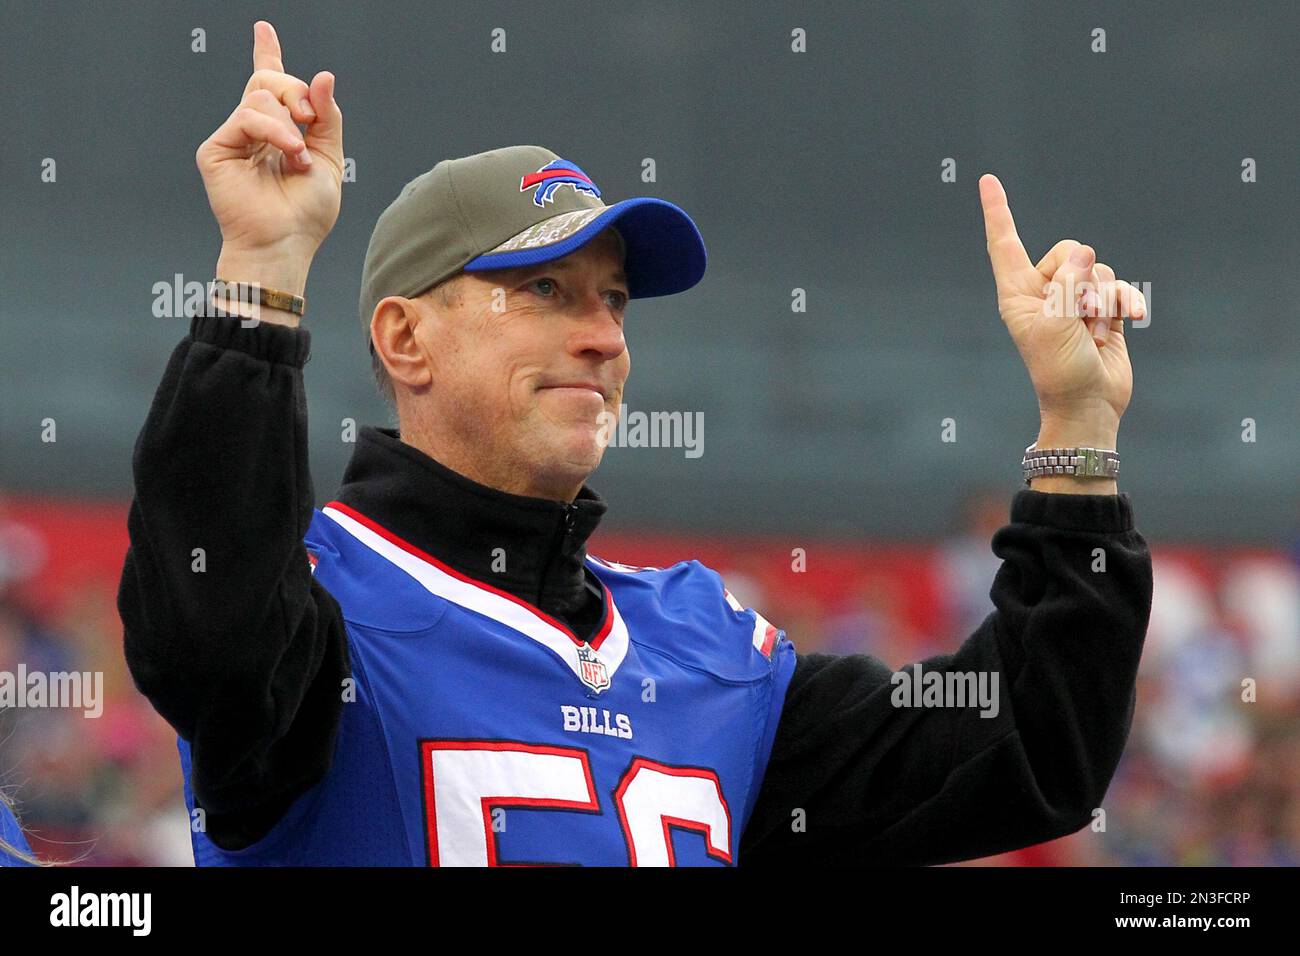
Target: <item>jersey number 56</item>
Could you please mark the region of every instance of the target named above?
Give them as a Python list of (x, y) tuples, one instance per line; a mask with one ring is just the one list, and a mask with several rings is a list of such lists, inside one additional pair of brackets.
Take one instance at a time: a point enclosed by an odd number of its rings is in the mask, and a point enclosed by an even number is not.
[[(427, 740), (420, 743), (429, 858), (433, 866), (507, 866), (498, 861), (492, 814), (499, 807), (547, 808), (601, 813), (587, 753), (580, 749), (497, 740)], [(708, 855), (730, 865), (731, 818), (715, 771), (694, 767), (675, 767), (637, 756), (623, 774), (613, 794), (631, 866), (675, 866), (670, 828), (689, 829), (703, 834)]]

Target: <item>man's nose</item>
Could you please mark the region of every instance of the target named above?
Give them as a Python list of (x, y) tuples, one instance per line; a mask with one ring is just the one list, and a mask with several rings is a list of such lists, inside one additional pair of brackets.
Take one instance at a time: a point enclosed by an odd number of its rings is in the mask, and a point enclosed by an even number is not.
[(594, 354), (605, 360), (616, 359), (626, 348), (622, 325), (601, 298), (596, 304), (588, 306), (575, 315), (569, 339), (569, 349), (573, 355)]

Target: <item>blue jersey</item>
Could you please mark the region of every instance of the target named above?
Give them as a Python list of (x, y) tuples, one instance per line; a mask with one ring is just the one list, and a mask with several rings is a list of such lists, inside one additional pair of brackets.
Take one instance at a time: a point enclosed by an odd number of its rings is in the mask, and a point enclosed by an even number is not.
[(264, 838), (239, 851), (222, 851), (206, 837), (194, 808), (187, 743), (179, 743), (198, 865), (733, 865), (765, 771), (795, 659), (794, 647), (782, 632), (732, 598), (715, 572), (692, 560), (661, 569), (634, 568), (587, 556), (588, 565), (604, 587), (604, 618), (588, 642), (580, 639), (562, 623), (485, 581), (474, 580), (438, 561), (346, 505), (336, 502), (315, 513), (304, 542), (317, 579), (339, 603), (346, 624), (352, 674), (339, 690), (345, 701), (331, 768), (321, 781), (302, 794)]
[(0, 799), (0, 866), (32, 866), (33, 864), (6, 851), (5, 846), (24, 854), (31, 855), (31, 849), (20, 826), (6, 802)]

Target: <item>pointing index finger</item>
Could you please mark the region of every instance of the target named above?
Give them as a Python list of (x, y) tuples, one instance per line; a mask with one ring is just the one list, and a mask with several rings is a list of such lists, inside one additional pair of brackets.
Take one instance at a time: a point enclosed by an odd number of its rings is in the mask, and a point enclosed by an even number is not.
[(272, 25), (267, 21), (259, 20), (254, 25), (253, 71), (264, 69), (284, 73), (281, 50), (277, 35)]
[(1033, 269), (1033, 265), (1018, 235), (1005, 192), (997, 176), (986, 174), (979, 179), (980, 198), (983, 208), (989, 256), (996, 281), (1000, 283), (1024, 271)]

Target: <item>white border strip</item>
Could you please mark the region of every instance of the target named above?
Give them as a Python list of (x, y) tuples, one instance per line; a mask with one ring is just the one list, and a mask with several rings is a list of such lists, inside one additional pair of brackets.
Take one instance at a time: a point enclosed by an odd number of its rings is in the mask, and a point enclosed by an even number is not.
[[(443, 570), (403, 549), (338, 509), (327, 507), (322, 511), (361, 543), (408, 574), (432, 594), (503, 624), (547, 647), (564, 661), (575, 675), (581, 679), (576, 645), (570, 636), (514, 601), (448, 574)], [(596, 653), (607, 669), (611, 679), (626, 656), (628, 645), (628, 631), (610, 591), (606, 588), (613, 618), (611, 629)]]

